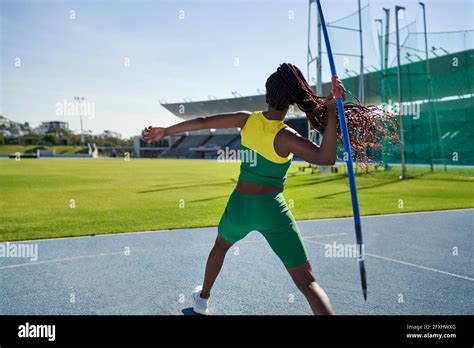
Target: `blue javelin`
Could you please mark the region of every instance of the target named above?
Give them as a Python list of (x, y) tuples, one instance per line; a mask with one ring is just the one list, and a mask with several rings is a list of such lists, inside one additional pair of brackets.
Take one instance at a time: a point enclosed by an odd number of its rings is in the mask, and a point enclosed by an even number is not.
[[(344, 107), (342, 98), (338, 97), (336, 101), (343, 140), (348, 173), (349, 182), (351, 195), (356, 237), (357, 245), (359, 249), (359, 260), (361, 283), (364, 299), (367, 300), (367, 283), (364, 259), (364, 251), (360, 216), (357, 192), (356, 184), (354, 175), (350, 141), (345, 116)], [(327, 51), (331, 73), (333, 77), (337, 75), (329, 39), (320, 0), (316, 1)]]

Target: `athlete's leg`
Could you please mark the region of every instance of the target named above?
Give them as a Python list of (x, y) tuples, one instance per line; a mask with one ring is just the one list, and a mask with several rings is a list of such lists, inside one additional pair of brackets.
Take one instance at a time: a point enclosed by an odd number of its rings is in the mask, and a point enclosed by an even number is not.
[(288, 208), (282, 194), (276, 196), (272, 203), (267, 203), (265, 213), (262, 219), (259, 223), (262, 227), (260, 231), (267, 241), (272, 249), (280, 259), (290, 274), (297, 287), (306, 297), (312, 309), (315, 314), (335, 314), (327, 295), (316, 282), (312, 272), (308, 257), (299, 229), (295, 220)]
[(324, 290), (319, 286), (314, 277), (310, 263), (308, 261), (301, 265), (293, 268), (287, 269), (295, 284), (304, 295), (308, 301), (314, 314), (327, 315), (334, 315), (335, 313), (328, 297)]
[(269, 243), (271, 247), (284, 264), (298, 289), (304, 294), (308, 301), (314, 314), (332, 315), (334, 313), (328, 297), (322, 288), (316, 283), (307, 254), (295, 221), (293, 224), (284, 225), (273, 230), (262, 233)]
[(243, 196), (234, 191), (230, 197), (225, 210), (218, 225), (218, 235), (214, 245), (208, 257), (203, 286), (200, 295), (201, 298), (208, 299), (210, 295), (211, 289), (221, 269), (224, 261), (225, 256), (229, 248), (235, 243), (246, 236), (251, 231), (245, 225), (246, 219), (244, 219), (246, 202)]
[(202, 290), (200, 296), (205, 299), (209, 298), (211, 289), (222, 267), (224, 260), (226, 254), (228, 250), (233, 244), (228, 242), (219, 235), (216, 239), (215, 243), (208, 257), (205, 273), (204, 281)]

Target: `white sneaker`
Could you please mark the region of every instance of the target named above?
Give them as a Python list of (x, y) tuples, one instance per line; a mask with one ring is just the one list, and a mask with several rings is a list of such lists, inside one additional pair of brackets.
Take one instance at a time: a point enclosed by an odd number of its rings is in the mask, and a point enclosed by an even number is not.
[(208, 302), (208, 300), (200, 297), (200, 296), (202, 289), (202, 285), (199, 285), (194, 289), (192, 293), (193, 303), (193, 309), (195, 313), (203, 315), (209, 315)]

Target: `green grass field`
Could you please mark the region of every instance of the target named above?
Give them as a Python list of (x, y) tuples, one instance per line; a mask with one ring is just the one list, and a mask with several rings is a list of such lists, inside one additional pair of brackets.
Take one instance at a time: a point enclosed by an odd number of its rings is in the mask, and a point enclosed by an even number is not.
[[(130, 159), (130, 161), (105, 159), (23, 159), (19, 161), (4, 158), (0, 163), (0, 241), (6, 241), (136, 231), (209, 226), (216, 226), (238, 176), (239, 163), (219, 163), (215, 161)], [(376, 171), (371, 174), (357, 177), (361, 214), (366, 215), (474, 207), (474, 169), (450, 169), (448, 173), (428, 173), (428, 168), (410, 169), (411, 179), (403, 181), (398, 179), (399, 171)], [(294, 163), (290, 169), (287, 186), (284, 194), (297, 219), (311, 219), (352, 216), (352, 212), (347, 177), (343, 174), (319, 176), (297, 171), (300, 164)]]

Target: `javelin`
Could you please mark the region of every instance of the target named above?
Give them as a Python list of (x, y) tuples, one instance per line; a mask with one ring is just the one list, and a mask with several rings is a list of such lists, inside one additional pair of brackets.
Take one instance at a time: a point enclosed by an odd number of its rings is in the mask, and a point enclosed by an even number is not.
[[(348, 174), (351, 195), (355, 229), (356, 239), (359, 250), (359, 260), (361, 283), (364, 299), (367, 300), (367, 283), (364, 259), (364, 251), (358, 199), (355, 178), (354, 174), (350, 142), (345, 116), (343, 101), (342, 97), (337, 87), (334, 92), (336, 99), (341, 131), (344, 145)], [(320, 0), (316, 1), (322, 29), (327, 51), (331, 73), (333, 81), (337, 75), (332, 52)]]

